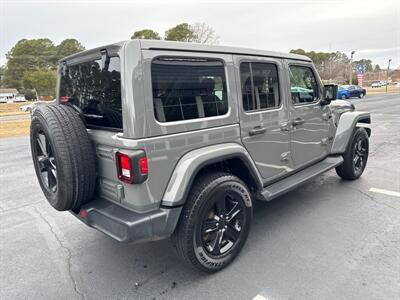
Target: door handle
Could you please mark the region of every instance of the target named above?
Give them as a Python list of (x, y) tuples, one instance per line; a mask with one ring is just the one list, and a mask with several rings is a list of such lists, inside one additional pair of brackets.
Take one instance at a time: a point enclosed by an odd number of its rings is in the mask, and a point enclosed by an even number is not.
[(305, 120), (301, 118), (297, 118), (293, 120), (292, 123), (293, 126), (297, 126), (302, 124), (306, 121)]
[(284, 122), (280, 124), (280, 130), (283, 132), (289, 132), (289, 122)]
[(264, 127), (256, 126), (258, 127), (255, 127), (249, 131), (249, 135), (252, 136), (262, 134), (266, 132), (266, 128)]

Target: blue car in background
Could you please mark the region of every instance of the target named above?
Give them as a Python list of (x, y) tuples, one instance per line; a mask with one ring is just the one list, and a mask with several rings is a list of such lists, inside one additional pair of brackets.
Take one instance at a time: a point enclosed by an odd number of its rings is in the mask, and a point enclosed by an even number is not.
[(341, 99), (344, 100), (350, 98), (350, 94), (349, 90), (343, 87), (344, 86), (339, 86), (338, 89), (337, 95), (337, 99)]
[(348, 99), (352, 97), (357, 97), (361, 99), (362, 98), (366, 95), (366, 90), (363, 88), (359, 86), (353, 85), (348, 85), (344, 86), (339, 86), (337, 95), (337, 99), (344, 99), (342, 100)]

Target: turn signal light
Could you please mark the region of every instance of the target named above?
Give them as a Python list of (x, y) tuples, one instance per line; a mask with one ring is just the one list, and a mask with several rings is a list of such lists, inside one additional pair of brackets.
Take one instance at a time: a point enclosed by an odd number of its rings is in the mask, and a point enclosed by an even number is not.
[(140, 173), (143, 175), (147, 175), (148, 173), (148, 161), (146, 156), (139, 158)]

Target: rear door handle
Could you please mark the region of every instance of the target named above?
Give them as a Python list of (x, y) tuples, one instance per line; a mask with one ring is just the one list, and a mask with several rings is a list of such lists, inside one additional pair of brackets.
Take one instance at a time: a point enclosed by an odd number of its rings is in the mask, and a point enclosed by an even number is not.
[(297, 126), (302, 124), (306, 121), (304, 119), (300, 118), (296, 118), (296, 119), (292, 121), (292, 125), (295, 126)]
[(283, 132), (289, 132), (289, 122), (284, 122), (280, 124), (280, 130)]
[(262, 134), (266, 132), (266, 128), (264, 127), (258, 126), (256, 127), (255, 127), (249, 131), (249, 135), (252, 136)]

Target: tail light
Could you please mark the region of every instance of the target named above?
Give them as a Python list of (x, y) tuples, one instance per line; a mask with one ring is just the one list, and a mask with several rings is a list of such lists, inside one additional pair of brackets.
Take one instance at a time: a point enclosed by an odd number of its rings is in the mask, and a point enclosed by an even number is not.
[(60, 96), (60, 102), (63, 103), (68, 103), (70, 98), (69, 96)]
[(117, 164), (118, 178), (122, 181), (129, 183), (133, 183), (133, 175), (131, 163), (130, 159), (128, 155), (117, 151), (116, 156)]
[(135, 184), (144, 182), (147, 178), (148, 174), (148, 163), (146, 155), (144, 151), (138, 150), (139, 151), (134, 151), (127, 153), (120, 152), (116, 152), (117, 175), (120, 180), (127, 183), (135, 183)]

